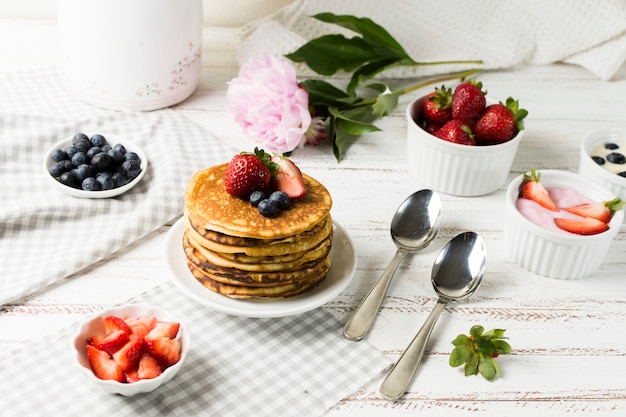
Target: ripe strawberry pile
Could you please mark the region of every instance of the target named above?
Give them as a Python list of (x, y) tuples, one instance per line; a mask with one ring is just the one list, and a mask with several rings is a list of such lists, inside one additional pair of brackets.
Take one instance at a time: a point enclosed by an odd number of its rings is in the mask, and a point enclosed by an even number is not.
[(131, 383), (144, 379), (151, 379), (159, 376), (167, 368), (180, 361), (181, 343), (177, 337), (180, 327), (180, 323), (159, 321), (156, 317), (149, 315), (144, 315), (138, 317), (125, 319), (115, 316), (108, 316), (104, 318), (105, 335), (93, 335), (88, 338), (86, 347), (89, 364), (96, 377), (106, 380)]
[[(254, 152), (242, 152), (234, 156), (228, 164), (225, 175), (225, 187), (227, 192), (234, 197), (249, 199), (253, 192), (263, 192), (263, 195), (272, 195), (271, 191), (283, 191), (291, 200), (302, 198), (306, 193), (306, 187), (300, 169), (287, 157), (277, 155), (271, 156), (262, 150), (255, 148)], [(280, 208), (276, 202), (269, 198), (265, 198), (261, 201), (256, 201), (253, 205), (260, 208), (258, 212), (267, 217), (272, 217), (278, 214)], [(266, 210), (261, 208), (270, 207)]]
[[(615, 212), (623, 207), (624, 202), (619, 198), (608, 201), (590, 203), (567, 207), (561, 209), (580, 217), (572, 218), (554, 218), (555, 224), (560, 228), (571, 233), (582, 235), (592, 235), (604, 232), (609, 229), (609, 223)], [(558, 212), (561, 210), (549, 195), (549, 193), (540, 180), (540, 174), (535, 169), (531, 169), (530, 174), (524, 173), (523, 179), (519, 189), (519, 197), (532, 200), (548, 210)]]
[(473, 146), (478, 145), (492, 145), (506, 142), (512, 139), (523, 127), (522, 121), (529, 113), (524, 109), (520, 109), (518, 101), (510, 97), (503, 103), (499, 103), (487, 106), (485, 96), (486, 92), (482, 92), (482, 83), (471, 80), (459, 84), (453, 92), (451, 88), (447, 88), (443, 85), (427, 95), (422, 106), (422, 120), (418, 121), (425, 130), (441, 139), (456, 143)]

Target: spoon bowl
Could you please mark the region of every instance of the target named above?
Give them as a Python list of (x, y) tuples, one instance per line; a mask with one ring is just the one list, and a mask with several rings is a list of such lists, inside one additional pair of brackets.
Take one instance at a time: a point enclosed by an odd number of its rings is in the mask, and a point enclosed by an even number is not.
[(482, 238), (474, 232), (466, 232), (458, 235), (446, 244), (439, 253), (433, 265), (431, 280), (435, 291), (439, 296), (436, 304), (416, 336), (390, 371), (380, 387), (380, 392), (387, 398), (395, 400), (402, 396), (413, 377), (423, 357), (426, 345), (439, 316), (444, 309), (449, 303), (469, 298), (480, 286), (486, 267), (486, 249)]
[(391, 281), (401, 261), (407, 254), (416, 252), (426, 247), (435, 239), (440, 227), (442, 215), (442, 205), (439, 195), (431, 190), (425, 189), (416, 192), (406, 198), (397, 210), (393, 217), (390, 230), (393, 241), (397, 248), (395, 255), (380, 278), (348, 320), (344, 327), (344, 336), (351, 340), (361, 340), (370, 329), (381, 306)]

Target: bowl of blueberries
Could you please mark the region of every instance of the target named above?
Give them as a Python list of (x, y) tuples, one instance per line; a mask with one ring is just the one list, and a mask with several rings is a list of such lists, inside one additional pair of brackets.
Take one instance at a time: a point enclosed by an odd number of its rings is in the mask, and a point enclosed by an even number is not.
[(130, 141), (115, 134), (94, 133), (90, 136), (84, 133), (79, 132), (56, 143), (47, 153), (44, 160), (44, 167), (48, 176), (55, 185), (64, 191), (76, 197), (83, 198), (108, 198), (117, 196), (129, 190), (137, 184), (146, 172), (147, 164), (147, 158), (141, 149)]
[(611, 191), (623, 200), (626, 200), (626, 131), (606, 130), (602, 130), (590, 134), (582, 140), (580, 148), (579, 174), (590, 179)]

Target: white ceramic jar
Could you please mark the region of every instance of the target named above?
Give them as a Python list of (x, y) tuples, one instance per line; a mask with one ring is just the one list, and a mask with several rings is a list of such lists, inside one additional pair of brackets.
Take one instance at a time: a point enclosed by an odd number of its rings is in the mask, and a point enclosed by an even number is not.
[(153, 110), (177, 104), (190, 96), (198, 85), (202, 65), (201, 59), (203, 28), (203, 0), (58, 0), (58, 17), (59, 33), (65, 57), (65, 68), (69, 85), (82, 100), (100, 107), (117, 110)]

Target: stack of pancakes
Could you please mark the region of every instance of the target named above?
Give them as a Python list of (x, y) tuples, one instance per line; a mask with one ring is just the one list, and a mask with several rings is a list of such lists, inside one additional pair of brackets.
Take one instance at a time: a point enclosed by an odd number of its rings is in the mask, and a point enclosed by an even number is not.
[(227, 164), (222, 164), (197, 172), (188, 183), (184, 198), (185, 210), (184, 214), (185, 230), (183, 237), (183, 245), (188, 266), (195, 278), (210, 290), (234, 298), (275, 298), (295, 296), (313, 288), (322, 282), (330, 269), (330, 254), (333, 227), (330, 212), (332, 200), (328, 190), (313, 178), (302, 173), (307, 191), (305, 196), (292, 202), (291, 207), (272, 218), (264, 217), (246, 200), (231, 196), (225, 191), (224, 180)]

